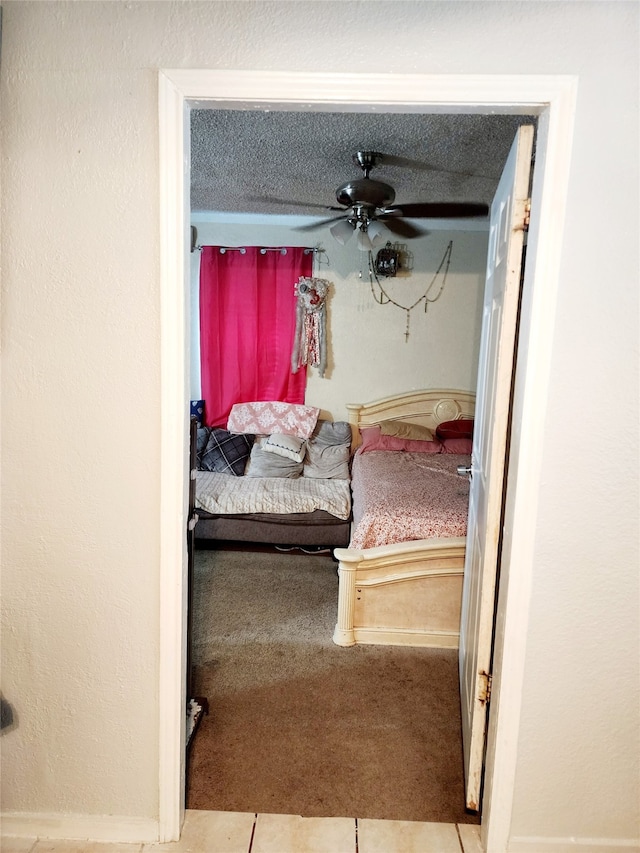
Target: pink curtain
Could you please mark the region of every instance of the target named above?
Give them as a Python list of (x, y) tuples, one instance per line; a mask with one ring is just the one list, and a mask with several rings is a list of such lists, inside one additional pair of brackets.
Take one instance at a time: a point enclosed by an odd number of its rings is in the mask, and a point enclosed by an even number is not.
[(287, 247), (286, 254), (276, 251), (261, 253), (259, 247), (247, 247), (244, 254), (235, 249), (221, 253), (219, 247), (206, 246), (202, 248), (200, 282), (200, 323), (202, 396), (205, 401), (205, 420), (209, 426), (225, 426), (233, 403), (270, 400), (304, 404), (306, 372), (303, 368), (294, 375), (291, 371), (291, 358), (296, 322), (296, 304), (294, 288), (300, 276), (312, 276), (312, 255), (300, 247)]

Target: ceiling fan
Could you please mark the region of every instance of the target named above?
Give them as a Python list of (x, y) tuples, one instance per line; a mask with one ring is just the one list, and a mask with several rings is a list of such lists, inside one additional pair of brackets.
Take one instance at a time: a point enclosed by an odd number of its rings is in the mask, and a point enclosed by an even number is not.
[(358, 246), (364, 251), (370, 250), (383, 241), (384, 227), (399, 237), (412, 238), (428, 233), (407, 220), (425, 218), (463, 218), (488, 216), (489, 206), (482, 203), (453, 202), (433, 203), (423, 202), (394, 205), (395, 191), (390, 185), (370, 177), (371, 170), (380, 163), (401, 160), (375, 151), (358, 151), (353, 157), (354, 162), (362, 169), (363, 177), (343, 183), (336, 191), (336, 199), (340, 207), (315, 205), (331, 211), (341, 211), (341, 215), (327, 218), (302, 227), (297, 230), (310, 230), (332, 224), (330, 230), (335, 239), (344, 245), (354, 233), (358, 232)]

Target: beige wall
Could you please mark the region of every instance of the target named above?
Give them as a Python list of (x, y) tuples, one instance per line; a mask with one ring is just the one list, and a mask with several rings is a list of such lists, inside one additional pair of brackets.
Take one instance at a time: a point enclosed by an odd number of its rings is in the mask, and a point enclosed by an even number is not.
[(31, 3), (4, 2), (1, 80), (3, 353), (2, 494), (2, 690), (16, 710), (19, 725), (1, 738), (3, 809), (36, 814), (124, 815), (154, 821), (158, 816), (159, 380), (160, 376), (157, 71), (160, 67), (500, 74), (577, 74), (579, 90), (548, 409), (538, 424), (546, 442), (538, 493), (540, 505), (527, 650), (527, 666), (511, 832), (513, 849), (554, 850), (554, 839), (629, 839), (638, 833), (638, 792), (638, 7), (636, 3), (542, 2)]
[(406, 242), (412, 268), (391, 279), (380, 279), (386, 292), (401, 305), (411, 306), (430, 288), (429, 299), (437, 295), (443, 282), (443, 272), (435, 277), (449, 242), (453, 242), (450, 265), (442, 295), (424, 313), (424, 302), (410, 312), (409, 340), (405, 340), (406, 312), (390, 304), (381, 306), (374, 300), (367, 270), (366, 255), (357, 250), (354, 240), (343, 247), (335, 241), (326, 228), (304, 235), (283, 225), (249, 225), (214, 223), (194, 214), (200, 245), (255, 245), (266, 246), (299, 245), (323, 247), (314, 264), (314, 275), (329, 281), (331, 285), (327, 308), (328, 365), (323, 379), (313, 367), (308, 372), (306, 403), (319, 407), (334, 419), (347, 418), (346, 403), (368, 401), (396, 393), (427, 387), (448, 387), (475, 391), (487, 243), (487, 230), (470, 231), (430, 229), (430, 235)]

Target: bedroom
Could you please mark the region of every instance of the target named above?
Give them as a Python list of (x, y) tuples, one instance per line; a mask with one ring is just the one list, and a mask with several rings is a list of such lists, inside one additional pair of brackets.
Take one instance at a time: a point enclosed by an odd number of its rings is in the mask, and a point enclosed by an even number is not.
[[(371, 282), (367, 267), (367, 253), (358, 251), (354, 239), (343, 246), (334, 239), (327, 227), (311, 231), (291, 230), (291, 224), (300, 225), (310, 220), (278, 215), (284, 207), (271, 207), (269, 216), (241, 214), (232, 204), (230, 212), (193, 211), (191, 221), (196, 228), (198, 246), (306, 246), (315, 248), (313, 274), (330, 281), (327, 303), (327, 371), (322, 378), (315, 367), (308, 370), (306, 402), (320, 408), (323, 416), (338, 420), (347, 419), (346, 405), (422, 388), (455, 388), (472, 392), (475, 388), (487, 245), (487, 221), (478, 220), (429, 220), (427, 235), (403, 242), (405, 265), (397, 277), (382, 280), (382, 286), (396, 304), (378, 304), (375, 280)], [(460, 165), (448, 167), (459, 174), (441, 174), (434, 165), (428, 171), (435, 179), (436, 192), (451, 194), (452, 187), (458, 191), (457, 199), (477, 200), (474, 191), (489, 201), (517, 125), (526, 123), (522, 116), (493, 119), (493, 135), (502, 124), (502, 155), (497, 155), (491, 179), (485, 174), (475, 181)], [(252, 195), (252, 181), (263, 190), (262, 195), (275, 195), (274, 186), (269, 188), (269, 167), (261, 163), (258, 176), (249, 156), (246, 169), (239, 169), (241, 193)], [(397, 120), (391, 133), (388, 122), (374, 144), (401, 147), (397, 136), (403, 133), (401, 153), (419, 147), (415, 137), (409, 144)], [(323, 178), (323, 168), (315, 162), (309, 184), (331, 204), (332, 178)], [(398, 180), (416, 181), (420, 177), (405, 167), (380, 169), (380, 178), (396, 185)], [(467, 115), (467, 152), (482, 132), (489, 137), (489, 125)], [(191, 355), (192, 398), (199, 398), (199, 379), (196, 338)], [(454, 129), (460, 134), (465, 121), (444, 116), (440, 133), (451, 139)], [(303, 189), (310, 191), (294, 168), (294, 184), (277, 194), (291, 200)], [(334, 167), (344, 180), (357, 176), (349, 154)], [(192, 253), (192, 305), (197, 307), (198, 251)], [(193, 169), (195, 194), (203, 172), (196, 147)], [(424, 198), (427, 190), (405, 185), (403, 198)], [(196, 110), (195, 127), (202, 134), (211, 116)], [(251, 144), (240, 138), (237, 150), (251, 151)], [(408, 123), (414, 133), (421, 131), (414, 115)], [(432, 129), (430, 160), (438, 146)], [(298, 119), (296, 144), (305, 138)], [(444, 267), (448, 246), (452, 248), (450, 266)], [(213, 144), (217, 151), (226, 149), (220, 138)], [(425, 313), (421, 297), (426, 294), (430, 302)], [(217, 170), (221, 174), (230, 164), (222, 162)], [(198, 330), (197, 313), (192, 318), (192, 328)], [(417, 304), (410, 312), (399, 307)], [(434, 198), (433, 186), (427, 197)]]

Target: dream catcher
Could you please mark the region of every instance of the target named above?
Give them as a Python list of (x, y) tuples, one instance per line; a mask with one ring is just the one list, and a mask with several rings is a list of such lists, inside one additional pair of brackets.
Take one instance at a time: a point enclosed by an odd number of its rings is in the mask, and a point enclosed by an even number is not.
[(296, 309), (296, 327), (292, 357), (292, 369), (295, 374), (304, 365), (317, 366), (320, 377), (324, 376), (326, 365), (326, 298), (329, 287), (329, 282), (323, 279), (307, 277), (300, 277), (296, 287), (297, 304)]

